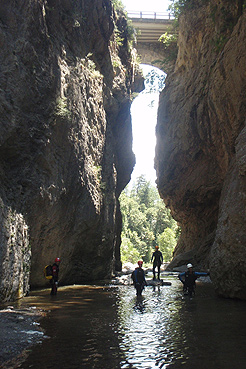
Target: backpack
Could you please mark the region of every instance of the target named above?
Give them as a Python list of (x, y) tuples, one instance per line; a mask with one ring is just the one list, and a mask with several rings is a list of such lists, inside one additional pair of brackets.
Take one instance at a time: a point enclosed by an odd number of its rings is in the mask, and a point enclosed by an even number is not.
[(52, 267), (51, 265), (47, 265), (44, 269), (44, 274), (45, 278), (49, 280), (53, 278), (53, 274)]

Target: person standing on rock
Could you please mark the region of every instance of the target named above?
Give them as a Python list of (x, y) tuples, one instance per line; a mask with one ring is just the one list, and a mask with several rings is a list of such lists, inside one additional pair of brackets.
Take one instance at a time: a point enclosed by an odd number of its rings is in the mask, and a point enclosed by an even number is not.
[(190, 262), (188, 265), (187, 263), (187, 271), (185, 272), (180, 273), (178, 277), (181, 282), (182, 282), (184, 286), (183, 287), (184, 294), (190, 296), (188, 297), (193, 297), (195, 294), (196, 279), (200, 277), (201, 276), (208, 276), (209, 274), (209, 272), (194, 272), (193, 270), (193, 266)]
[(57, 294), (58, 278), (59, 271), (60, 259), (58, 256), (55, 260), (54, 264), (52, 266), (52, 279), (50, 280), (51, 286), (51, 295), (55, 295)]
[(132, 274), (131, 277), (133, 281), (134, 286), (136, 289), (136, 294), (137, 296), (141, 296), (144, 288), (147, 284), (145, 278), (144, 270), (142, 269), (143, 261), (138, 261), (138, 267), (136, 268), (135, 269)]
[(160, 280), (160, 269), (161, 265), (163, 262), (163, 257), (161, 252), (160, 251), (158, 246), (155, 246), (155, 252), (153, 252), (151, 259), (151, 263), (153, 260), (153, 280), (155, 280), (155, 269), (157, 266), (158, 274), (158, 280)]

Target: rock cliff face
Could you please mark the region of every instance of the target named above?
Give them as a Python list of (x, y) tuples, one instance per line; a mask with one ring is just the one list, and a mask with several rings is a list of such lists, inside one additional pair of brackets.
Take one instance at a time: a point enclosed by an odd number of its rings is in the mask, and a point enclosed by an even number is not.
[(118, 196), (129, 180), (135, 159), (132, 149), (132, 139), (130, 109), (130, 96), (136, 73), (133, 54), (128, 50), (126, 19), (116, 14), (110, 0), (23, 0), (19, 1), (3, 0), (0, 5), (0, 126), (1, 130), (0, 151), (0, 300), (7, 300), (22, 296), (28, 290), (29, 276), (32, 287), (44, 285), (43, 268), (57, 257), (61, 257), (60, 283), (80, 283), (84, 281), (109, 277), (115, 267), (120, 268), (119, 250), (120, 216), (118, 205)]
[(210, 268), (212, 280), (218, 293), (226, 297), (246, 298), (246, 163), (246, 69), (246, 15), (243, 11), (243, 1), (222, 1), (218, 0), (208, 1), (198, 1), (180, 17), (179, 42), (179, 50), (174, 72), (167, 77), (165, 89), (161, 96), (158, 116), (157, 135), (156, 164), (159, 191), (167, 206), (171, 208), (172, 214), (182, 227), (182, 233), (174, 254), (174, 259), (169, 267), (181, 264), (189, 260), (199, 267)]

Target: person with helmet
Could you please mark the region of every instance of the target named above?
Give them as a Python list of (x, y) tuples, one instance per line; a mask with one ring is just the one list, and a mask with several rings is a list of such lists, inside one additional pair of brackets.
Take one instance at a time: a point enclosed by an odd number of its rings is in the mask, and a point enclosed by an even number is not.
[(160, 251), (158, 246), (155, 246), (155, 250), (156, 249), (153, 253), (151, 259), (151, 263), (153, 260), (153, 280), (155, 280), (155, 269), (157, 266), (158, 274), (158, 280), (160, 280), (160, 269), (161, 265), (163, 262), (163, 257), (161, 252)]
[[(201, 276), (207, 276), (210, 274), (207, 272), (194, 272), (193, 269), (193, 265), (190, 263), (188, 263), (187, 266), (187, 271), (185, 272), (180, 273), (178, 277), (181, 282), (182, 282), (184, 286), (183, 287), (184, 294), (189, 296), (190, 297), (194, 296), (195, 294), (196, 279), (200, 277)], [(183, 278), (184, 276), (184, 280)]]
[(137, 296), (141, 296), (144, 288), (147, 284), (145, 278), (144, 270), (142, 269), (143, 261), (138, 261), (138, 267), (136, 268), (135, 269), (132, 274), (131, 277), (133, 281), (134, 286), (136, 289), (136, 294)]
[(58, 279), (59, 269), (60, 259), (58, 256), (55, 260), (54, 264), (52, 266), (52, 279), (50, 280), (51, 286), (51, 295), (56, 295), (57, 293)]

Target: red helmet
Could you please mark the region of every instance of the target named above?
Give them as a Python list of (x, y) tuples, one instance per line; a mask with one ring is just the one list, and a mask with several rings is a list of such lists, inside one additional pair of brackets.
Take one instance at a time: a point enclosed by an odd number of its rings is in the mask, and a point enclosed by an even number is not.
[(138, 265), (140, 266), (141, 265), (142, 266), (143, 265), (143, 261), (139, 260), (141, 261), (138, 261)]
[(155, 246), (156, 249), (159, 249), (159, 246)]
[(59, 257), (55, 259), (55, 262), (60, 262), (60, 258)]

